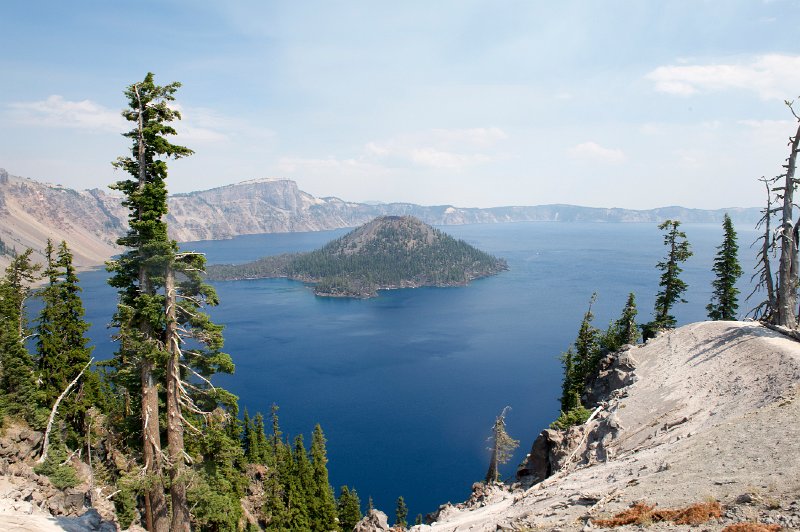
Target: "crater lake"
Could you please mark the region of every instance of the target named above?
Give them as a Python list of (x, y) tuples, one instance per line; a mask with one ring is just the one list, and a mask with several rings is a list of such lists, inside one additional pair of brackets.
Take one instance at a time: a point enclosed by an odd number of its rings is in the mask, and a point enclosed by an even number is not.
[[(218, 377), (215, 382), (240, 396), (240, 409), (268, 414), (272, 403), (277, 404), (284, 435), (305, 434), (307, 444), (315, 423), (320, 423), (327, 438), (330, 478), (336, 494), (343, 483), (356, 488), (365, 508), (368, 497), (393, 520), (396, 497), (403, 495), (408, 505), (410, 522), (449, 501), (460, 502), (469, 496), (472, 483), (484, 479), (489, 459), (487, 442), (494, 419), (506, 405), (512, 407), (506, 419), (508, 432), (521, 443), (512, 460), (500, 471), (509, 479), (537, 436), (558, 414), (562, 368), (558, 357), (573, 342), (593, 291), (597, 293), (594, 325), (602, 329), (619, 316), (629, 292), (636, 294), (640, 322), (650, 321), (660, 273), (655, 266), (665, 255), (662, 232), (653, 224), (549, 223), (513, 223), (440, 227), (444, 232), (508, 261), (510, 270), (457, 288), (424, 288), (381, 291), (378, 298), (363, 300), (315, 297), (308, 285), (283, 279), (214, 282), (222, 304), (209, 310), (214, 320), (225, 325), (226, 350), (236, 362), (236, 374)], [(721, 224), (683, 224), (694, 254), (685, 264), (681, 278), (688, 283), (687, 304), (677, 304), (674, 313), (680, 325), (705, 319), (711, 292), (713, 258), (722, 239)], [(210, 263), (239, 263), (267, 255), (316, 249), (346, 230), (320, 232), (253, 235), (230, 240), (183, 243), (181, 249), (205, 252)], [(106, 283), (105, 271), (90, 271), (80, 275), (95, 358), (108, 359), (116, 350), (107, 327), (116, 306), (116, 293)], [(745, 272), (739, 282), (741, 316), (758, 301), (746, 302), (756, 253), (749, 247), (758, 235), (750, 228), (737, 227), (741, 262)]]

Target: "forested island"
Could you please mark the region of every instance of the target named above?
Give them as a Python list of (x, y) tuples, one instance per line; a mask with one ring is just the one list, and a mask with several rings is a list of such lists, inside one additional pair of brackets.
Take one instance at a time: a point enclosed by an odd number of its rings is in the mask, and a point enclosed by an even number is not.
[(312, 252), (265, 257), (255, 261), (238, 265), (215, 265), (208, 268), (208, 279), (216, 281), (282, 277), (314, 284), (314, 293), (319, 296), (368, 298), (377, 296), (377, 290), (400, 288), (462, 286), (475, 279), (493, 275), (508, 269), (506, 261), (479, 250), (461, 240), (456, 239), (411, 216), (383, 216), (364, 225)]

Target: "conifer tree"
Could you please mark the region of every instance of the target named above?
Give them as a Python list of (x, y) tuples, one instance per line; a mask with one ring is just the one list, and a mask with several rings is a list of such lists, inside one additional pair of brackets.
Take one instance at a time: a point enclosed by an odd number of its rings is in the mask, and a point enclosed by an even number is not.
[(485, 479), (486, 483), (498, 482), (499, 477), (499, 465), (506, 463), (511, 457), (519, 442), (511, 438), (506, 431), (505, 426), (505, 416), (510, 407), (506, 406), (496, 419), (492, 429), (492, 434), (489, 439), (491, 455), (490, 464)]
[(337, 513), (341, 529), (345, 532), (349, 532), (353, 530), (362, 517), (360, 506), (360, 500), (356, 490), (345, 485), (341, 486), (339, 496), (337, 500)]
[(313, 471), (313, 478), (310, 509), (311, 524), (313, 530), (336, 530), (336, 506), (333, 492), (328, 480), (326, 441), (321, 427), (318, 423), (314, 429), (312, 436), (311, 455), (311, 464)]
[(254, 439), (253, 441), (255, 449), (252, 453), (256, 463), (265, 464), (270, 464), (271, 455), (265, 432), (264, 419), (262, 414), (258, 412), (255, 417), (253, 423)]
[(693, 255), (684, 232), (679, 230), (680, 222), (676, 220), (665, 220), (658, 228), (665, 232), (664, 243), (668, 250), (666, 258), (657, 264), (657, 268), (662, 271), (660, 282), (662, 289), (657, 295), (654, 310), (654, 320), (643, 327), (645, 339), (653, 338), (658, 330), (674, 328), (677, 320), (670, 313), (674, 304), (687, 301), (682, 297), (688, 286), (679, 276), (683, 270), (680, 265)]
[[(206, 259), (200, 254), (179, 252), (177, 244), (167, 236), (166, 159), (184, 157), (193, 153), (188, 148), (170, 143), (167, 137), (176, 133), (170, 123), (182, 117), (170, 104), (180, 84), (155, 85), (152, 73), (148, 73), (144, 80), (128, 87), (126, 94), (129, 106), (122, 115), (134, 124), (133, 129), (123, 135), (132, 140), (131, 156), (119, 158), (113, 165), (129, 173), (131, 177), (116, 183), (111, 187), (124, 193), (123, 203), (129, 210), (129, 231), (117, 243), (127, 249), (117, 260), (109, 262), (110, 284), (118, 289), (120, 300), (114, 323), (119, 329), (120, 346), (115, 358), (109, 365), (115, 370), (114, 383), (123, 393), (140, 398), (142, 457), (148, 477), (144, 499), (147, 529), (159, 531), (187, 531), (189, 524), (184, 454), (184, 427), (200, 434), (206, 434), (188, 420), (187, 415), (200, 424), (219, 406), (235, 410), (235, 397), (220, 388), (211, 386), (208, 378), (216, 372), (233, 372), (231, 357), (222, 352), (222, 328), (212, 323), (200, 308), (218, 303), (214, 290), (201, 279)], [(164, 464), (160, 438), (158, 381), (166, 391), (166, 430), (168, 449), (172, 518), (170, 523), (164, 491)], [(228, 423), (225, 429), (229, 439), (237, 428)], [(199, 378), (190, 383), (182, 380), (187, 373)]]
[(635, 295), (631, 292), (628, 297), (626, 304), (620, 316), (616, 321), (612, 322), (607, 330), (600, 340), (601, 351), (605, 353), (618, 351), (623, 346), (627, 344), (636, 344), (640, 337), (639, 329), (636, 323), (637, 309), (635, 301)]
[(396, 503), (396, 515), (395, 526), (400, 527), (404, 529), (407, 527), (407, 523), (408, 509), (405, 502), (403, 497), (399, 496)]
[[(89, 361), (92, 349), (86, 336), (89, 324), (84, 321), (85, 312), (80, 296), (81, 290), (76, 272), (72, 263), (72, 255), (65, 241), (60, 244), (56, 258), (52, 242), (48, 240), (45, 252), (46, 264), (45, 275), (49, 284), (39, 293), (44, 303), (37, 322), (37, 342), (38, 372), (45, 406), (51, 407), (70, 382), (82, 371)], [(59, 415), (67, 421), (73, 433), (82, 434), (85, 414), (96, 398), (98, 384), (96, 373), (87, 371), (80, 387), (64, 399), (59, 407)]]
[(39, 267), (30, 261), (32, 250), (28, 249), (23, 253), (14, 257), (5, 272), (5, 276), (0, 283), (0, 413), (22, 417), (37, 428), (43, 425), (46, 414), (39, 412), (37, 407), (41, 404), (42, 398), (36, 383), (33, 360), (25, 347), (24, 343), (29, 333), (27, 325), (25, 303), (31, 291), (30, 284), (37, 280)]
[(310, 489), (313, 483), (313, 471), (304, 446), (302, 434), (295, 437), (291, 453), (290, 469), (282, 474), (286, 483), (286, 509), (285, 530), (311, 530), (311, 524), (309, 507)]
[(726, 212), (723, 223), (724, 237), (722, 244), (717, 247), (718, 251), (712, 270), (716, 273), (716, 278), (712, 283), (713, 292), (711, 301), (706, 307), (710, 320), (735, 320), (738, 307), (738, 298), (739, 290), (734, 286), (743, 272), (738, 259), (738, 252), (737, 235), (734, 229), (733, 224), (728, 214)]

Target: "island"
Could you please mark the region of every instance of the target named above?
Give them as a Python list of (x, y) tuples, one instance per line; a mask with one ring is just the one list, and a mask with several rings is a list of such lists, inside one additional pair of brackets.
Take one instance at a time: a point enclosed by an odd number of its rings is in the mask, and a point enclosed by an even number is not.
[(379, 217), (314, 251), (265, 257), (249, 263), (234, 265), (214, 265), (208, 267), (207, 278), (212, 281), (235, 280), (282, 277), (313, 284), (317, 296), (365, 298), (376, 297), (378, 290), (430, 286), (439, 287), (462, 286), (475, 279), (494, 275), (508, 269), (506, 261), (479, 250), (463, 241), (452, 237), (412, 216), (385, 216)]

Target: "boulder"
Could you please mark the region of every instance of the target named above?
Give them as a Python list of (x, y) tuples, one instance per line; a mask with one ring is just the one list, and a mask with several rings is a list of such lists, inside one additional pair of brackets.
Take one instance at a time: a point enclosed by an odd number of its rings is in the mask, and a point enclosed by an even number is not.
[(372, 508), (362, 520), (357, 523), (353, 531), (354, 532), (389, 532), (391, 529), (388, 523), (388, 519), (387, 515), (379, 510), (373, 509)]

